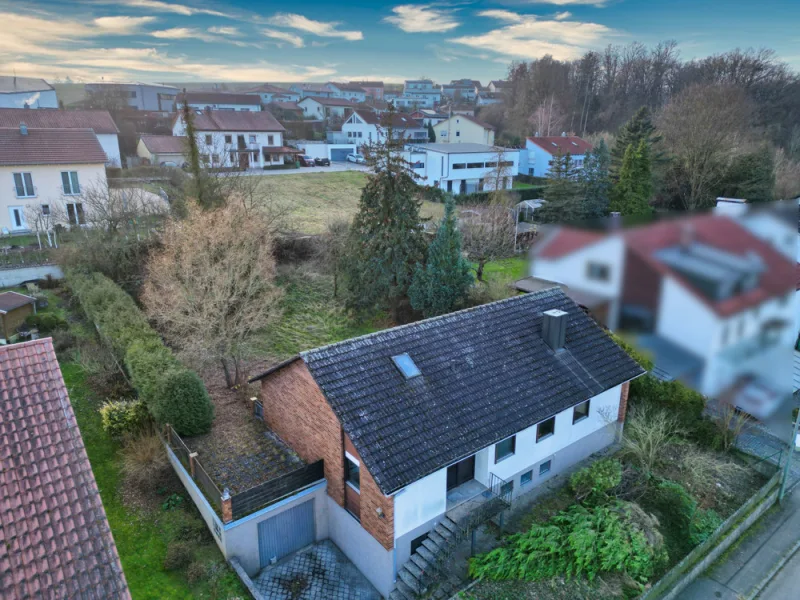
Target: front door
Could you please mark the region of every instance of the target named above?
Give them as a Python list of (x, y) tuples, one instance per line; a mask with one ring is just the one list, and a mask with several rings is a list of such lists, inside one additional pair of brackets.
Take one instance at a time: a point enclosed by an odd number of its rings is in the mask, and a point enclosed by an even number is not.
[(245, 152), (241, 152), (243, 153), (239, 153), (239, 167), (242, 169), (248, 169), (249, 167), (249, 154)]
[(22, 230), (27, 229), (24, 216), (24, 208), (19, 206), (13, 206), (8, 208), (9, 210), (12, 230)]
[(474, 479), (475, 463), (475, 456), (473, 455), (468, 458), (448, 467), (447, 474), (447, 491), (457, 487), (470, 480)]

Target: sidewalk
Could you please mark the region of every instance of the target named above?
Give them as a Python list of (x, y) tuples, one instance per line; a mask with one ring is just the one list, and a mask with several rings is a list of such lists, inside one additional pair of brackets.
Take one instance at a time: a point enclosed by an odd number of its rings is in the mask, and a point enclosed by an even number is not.
[[(800, 486), (784, 498), (783, 504), (772, 509), (751, 527), (736, 547), (730, 552), (722, 563), (713, 566), (678, 596), (678, 600), (740, 600), (748, 597), (752, 590), (768, 576), (776, 563), (790, 551), (800, 539)], [(763, 593), (758, 597), (768, 600), (783, 600), (778, 597), (772, 597)]]

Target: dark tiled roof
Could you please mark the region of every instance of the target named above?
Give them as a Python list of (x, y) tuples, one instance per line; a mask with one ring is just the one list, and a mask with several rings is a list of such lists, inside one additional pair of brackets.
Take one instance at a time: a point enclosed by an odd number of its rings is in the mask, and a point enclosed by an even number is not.
[(7, 312), (26, 305), (35, 302), (35, 298), (30, 297), (16, 292), (4, 292), (0, 294), (0, 312)]
[[(414, 129), (422, 127), (421, 123), (417, 120), (402, 114), (394, 113), (391, 122), (391, 127), (399, 129)], [(365, 110), (357, 110), (353, 111), (368, 124), (374, 125), (387, 126), (389, 125), (388, 115), (379, 115), (373, 111)]]
[(269, 84), (263, 84), (258, 86), (251, 88), (245, 91), (245, 93), (263, 93), (286, 94), (295, 94), (288, 89)]
[(254, 95), (241, 93), (242, 94), (222, 92), (207, 92), (199, 91), (197, 92), (189, 92), (179, 94), (176, 99), (176, 103), (182, 106), (187, 99), (189, 104), (232, 104), (254, 106), (260, 105), (260, 98)]
[(527, 137), (530, 141), (551, 154), (556, 154), (559, 150), (564, 154), (583, 155), (592, 150), (592, 145), (588, 142), (576, 136), (547, 136), (543, 137)]
[(160, 153), (183, 154), (186, 150), (186, 136), (152, 135), (142, 135), (140, 138), (148, 150), (153, 153)]
[[(198, 131), (254, 132), (258, 131), (275, 132), (284, 131), (284, 128), (269, 111), (228, 111), (210, 110), (195, 113), (194, 125)], [(181, 113), (177, 113), (179, 119)]]
[(12, 128), (19, 127), (20, 122), (24, 122), (29, 128), (74, 129), (91, 129), (97, 134), (118, 134), (119, 130), (109, 112), (105, 110), (72, 110), (50, 109), (26, 109), (0, 108), (0, 127), (7, 127)]
[(0, 348), (0, 596), (5, 600), (20, 600), (26, 598), (59, 599), (131, 599), (107, 520), (50, 338)]
[[(558, 288), (500, 301), (301, 353), (302, 357), (341, 422), (344, 429), (383, 493), (389, 494), (441, 468), (644, 372), (601, 328)], [(543, 311), (557, 308), (569, 313), (565, 350), (555, 354), (541, 337)], [(405, 380), (390, 357), (407, 352), (422, 372), (422, 376)]]
[(349, 83), (357, 85), (363, 88), (384, 88), (384, 82), (380, 81), (352, 81)]
[(18, 126), (14, 128), (0, 128), (0, 165), (77, 164), (106, 164), (107, 158), (94, 132), (90, 129), (29, 129), (27, 135), (22, 135)]
[(355, 106), (355, 103), (351, 100), (343, 98), (315, 97), (317, 96), (308, 96), (299, 101), (300, 104), (305, 101), (312, 100), (317, 102), (322, 105), (327, 106), (341, 106), (350, 107)]

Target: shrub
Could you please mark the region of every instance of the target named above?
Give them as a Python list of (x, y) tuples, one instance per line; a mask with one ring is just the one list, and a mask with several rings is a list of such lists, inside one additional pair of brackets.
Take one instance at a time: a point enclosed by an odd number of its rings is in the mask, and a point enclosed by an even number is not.
[(184, 369), (175, 369), (168, 372), (161, 377), (157, 390), (157, 398), (149, 407), (158, 422), (171, 424), (176, 431), (182, 436), (193, 436), (208, 432), (213, 420), (213, 406), (202, 382), (196, 374)]
[(164, 560), (164, 566), (165, 570), (176, 570), (186, 568), (193, 560), (193, 546), (189, 542), (179, 541), (174, 541), (168, 544), (166, 554)]
[(619, 485), (622, 479), (622, 466), (618, 460), (609, 458), (597, 461), (589, 467), (584, 468), (574, 473), (570, 479), (570, 486), (579, 501), (590, 500), (594, 502), (604, 499), (609, 491)]
[(629, 413), (622, 440), (623, 453), (634, 465), (640, 469), (647, 478), (651, 478), (654, 467), (663, 459), (665, 448), (674, 441), (681, 431), (677, 421), (672, 415), (663, 410), (654, 409), (646, 405), (642, 405), (633, 408)]
[(661, 523), (677, 528), (683, 536), (688, 537), (690, 532), (690, 527), (697, 508), (696, 502), (688, 492), (681, 484), (671, 481), (661, 481), (646, 501), (649, 507), (656, 510), (662, 515)]
[(44, 334), (67, 328), (69, 326), (64, 318), (52, 313), (41, 313), (39, 314), (32, 314), (26, 317), (25, 321), (30, 327), (34, 327), (38, 329), (40, 333)]
[(695, 512), (690, 525), (690, 540), (693, 546), (698, 546), (707, 540), (709, 536), (721, 526), (723, 522), (722, 517), (713, 510), (709, 509), (708, 510), (700, 509)]
[(105, 402), (100, 409), (103, 429), (112, 437), (119, 438), (126, 434), (132, 434), (140, 432), (149, 422), (150, 416), (142, 400), (116, 400)]
[(186, 576), (189, 583), (193, 585), (205, 579), (207, 575), (207, 568), (205, 563), (199, 561), (195, 561), (188, 565), (186, 572)]
[(137, 390), (141, 399), (145, 402), (148, 407), (152, 407), (157, 395), (162, 376), (168, 371), (179, 368), (179, 364), (170, 351), (160, 340), (150, 339), (132, 341), (125, 355), (125, 363), (133, 385)]
[(129, 439), (122, 450), (122, 471), (135, 486), (150, 487), (154, 480), (159, 479), (164, 472), (168, 471), (169, 465), (164, 445), (158, 436), (153, 433), (146, 433)]
[(58, 330), (51, 333), (53, 346), (56, 353), (60, 354), (68, 350), (74, 346), (76, 342), (76, 336), (67, 330)]

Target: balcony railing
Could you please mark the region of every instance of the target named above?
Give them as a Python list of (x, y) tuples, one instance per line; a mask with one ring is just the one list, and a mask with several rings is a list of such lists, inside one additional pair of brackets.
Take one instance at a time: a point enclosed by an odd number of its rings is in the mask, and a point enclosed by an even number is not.
[(455, 522), (463, 531), (465, 535), (471, 531), (511, 506), (511, 498), (513, 490), (511, 483), (499, 477), (493, 473), (490, 473), (490, 486), (484, 486), (472, 496), (447, 511), (447, 516)]

